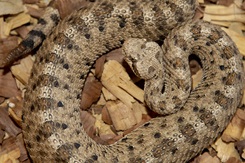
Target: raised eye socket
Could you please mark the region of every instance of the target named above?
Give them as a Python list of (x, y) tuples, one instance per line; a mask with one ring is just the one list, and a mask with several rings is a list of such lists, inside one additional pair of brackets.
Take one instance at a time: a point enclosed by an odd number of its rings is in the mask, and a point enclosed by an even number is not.
[(128, 59), (133, 62), (137, 62), (138, 60), (138, 58), (136, 57), (128, 56)]

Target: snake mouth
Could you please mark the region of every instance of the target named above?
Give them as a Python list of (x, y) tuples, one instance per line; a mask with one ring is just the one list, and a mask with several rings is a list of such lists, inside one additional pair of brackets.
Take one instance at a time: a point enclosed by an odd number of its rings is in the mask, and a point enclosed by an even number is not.
[(138, 66), (136, 66), (137, 62), (136, 59), (135, 59), (130, 56), (125, 56), (124, 59), (129, 66), (135, 74), (136, 76), (140, 77), (140, 73), (138, 71), (136, 67)]

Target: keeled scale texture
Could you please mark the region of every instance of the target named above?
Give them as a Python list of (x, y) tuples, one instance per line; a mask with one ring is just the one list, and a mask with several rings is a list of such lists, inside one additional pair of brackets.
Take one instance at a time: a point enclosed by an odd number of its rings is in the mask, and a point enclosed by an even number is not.
[[(171, 29), (192, 18), (195, 11), (195, 0), (189, 0), (143, 0), (139, 1), (135, 0), (102, 0), (87, 8), (83, 8), (69, 16), (58, 25), (52, 35), (46, 39), (38, 52), (26, 93), (23, 115), (23, 131), (27, 148), (34, 162), (169, 162), (185, 162), (194, 156), (215, 139), (227, 124), (235, 111), (241, 97), (243, 78), (242, 64), (237, 50), (233, 43), (223, 32), (208, 24), (199, 23), (181, 28), (172, 33), (169, 40), (165, 42), (166, 47), (176, 48), (180, 51), (185, 50), (181, 47), (188, 47), (188, 50), (211, 52), (206, 57), (200, 56), (212, 66), (205, 67), (204, 82), (192, 93), (181, 111), (164, 118), (156, 118), (145, 124), (116, 143), (108, 146), (99, 145), (87, 136), (80, 122), (80, 94), (90, 67), (99, 56), (113, 48), (120, 47), (125, 39), (132, 37), (142, 37), (152, 40), (164, 39)], [(188, 38), (195, 47), (191, 47), (184, 40)], [(203, 32), (208, 39), (201, 41)], [(188, 33), (184, 37), (177, 35), (182, 33)], [(30, 46), (30, 44), (23, 44), (23, 46)], [(211, 55), (221, 54), (216, 56)]]

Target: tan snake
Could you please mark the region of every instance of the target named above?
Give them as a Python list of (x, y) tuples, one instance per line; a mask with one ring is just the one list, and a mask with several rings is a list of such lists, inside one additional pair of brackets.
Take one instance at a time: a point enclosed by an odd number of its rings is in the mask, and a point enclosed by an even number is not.
[[(205, 22), (199, 21), (192, 23), (190, 22), (195, 12), (196, 4), (195, 0), (101, 0), (88, 7), (80, 9), (60, 22), (52, 33), (45, 39), (48, 34), (47, 30), (58, 22), (58, 14), (54, 9), (48, 8), (49, 12), (39, 22), (37, 28), (30, 33), (27, 39), (23, 41), (17, 49), (13, 50), (9, 57), (1, 64), (6, 64), (19, 52), (24, 53), (34, 48), (39, 41), (45, 40), (38, 52), (25, 96), (23, 116), (23, 130), (26, 146), (34, 162), (144, 162), (186, 162), (200, 152), (217, 138), (231, 119), (241, 99), (244, 82), (244, 75), (242, 62), (238, 50), (230, 38), (220, 28)], [(163, 113), (178, 112), (167, 116), (152, 119), (114, 144), (106, 146), (98, 144), (87, 136), (80, 121), (80, 95), (88, 72), (96, 59), (103, 54), (110, 50), (121, 46), (124, 41), (131, 37), (144, 38), (148, 40), (162, 40), (166, 37), (163, 48), (163, 57), (154, 51), (145, 50), (145, 43), (135, 52), (150, 51), (149, 55), (163, 61), (160, 64), (164, 69), (160, 76), (153, 77), (161, 84), (154, 83), (154, 88), (146, 93), (147, 98), (157, 99), (157, 103), (147, 101), (148, 105), (157, 106), (155, 110)], [(188, 57), (192, 53), (200, 58), (204, 73), (202, 81), (191, 93), (186, 95), (190, 90), (190, 77), (184, 75), (189, 74)], [(131, 57), (134, 67), (138, 62), (138, 58)], [(151, 73), (157, 69), (148, 67), (147, 71)], [(148, 86), (153, 84), (150, 80)]]

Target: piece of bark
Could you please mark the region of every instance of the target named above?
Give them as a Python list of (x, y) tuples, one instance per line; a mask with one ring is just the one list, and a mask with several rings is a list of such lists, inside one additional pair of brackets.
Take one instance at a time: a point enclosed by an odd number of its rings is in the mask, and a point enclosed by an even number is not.
[(244, 139), (240, 141), (237, 141), (235, 144), (235, 146), (236, 148), (241, 157), (244, 159), (243, 155), (245, 150), (245, 139)]
[(0, 161), (1, 163), (12, 162), (16, 162), (17, 160), (20, 156), (20, 150), (17, 145), (16, 142), (16, 138), (14, 137), (9, 137), (9, 138), (4, 140), (2, 146), (2, 148), (0, 148)]
[(5, 133), (4, 129), (3, 131), (1, 124), (0, 126), (0, 145), (1, 145), (4, 139)]
[(102, 87), (102, 84), (93, 76), (88, 76), (86, 80), (82, 94), (81, 101), (81, 108), (84, 110), (88, 109), (95, 101), (97, 101), (100, 96)]
[(242, 161), (241, 160), (234, 157), (230, 157), (225, 163), (242, 163)]
[(28, 153), (25, 147), (24, 141), (22, 133), (20, 134), (16, 137), (16, 144), (18, 147), (20, 151), (20, 155), (19, 160), (21, 162), (29, 160), (28, 155)]
[(26, 7), (28, 11), (27, 13), (31, 15), (32, 17), (39, 18), (43, 15), (45, 11), (43, 10), (45, 9), (40, 8), (36, 8), (26, 5)]
[(201, 71), (201, 66), (198, 62), (197, 60), (193, 59), (192, 60), (191, 59), (189, 63), (190, 67), (191, 75), (192, 75), (196, 74), (200, 69)]
[(244, 147), (243, 152), (241, 156), (244, 160), (245, 158), (245, 149)]
[[(204, 14), (203, 11), (204, 10), (203, 7), (199, 6), (198, 7), (193, 18), (193, 20), (198, 20), (202, 18)], [(199, 1), (199, 3), (200, 3), (200, 2)]]
[(93, 115), (101, 115), (102, 113), (103, 106), (99, 105), (93, 105), (91, 108)]
[(12, 37), (9, 37), (5, 39), (0, 39), (0, 59), (4, 59), (2, 58), (7, 57), (8, 53), (14, 48), (18, 45), (18, 40), (19, 38), (15, 36), (10, 36)]
[(216, 157), (212, 157), (208, 152), (206, 152), (201, 155), (195, 158), (191, 163), (221, 163), (219, 159), (215, 156)]
[(81, 116), (81, 121), (83, 125), (83, 127), (87, 134), (92, 138), (94, 137), (95, 133), (95, 127), (94, 127), (96, 120), (91, 114), (86, 111), (81, 111), (81, 115), (80, 118)]
[(22, 26), (15, 29), (15, 30), (22, 39), (26, 38), (27, 34), (32, 30), (26, 26)]
[(15, 80), (12, 75), (12, 73), (8, 71), (6, 72), (2, 69), (0, 69), (0, 96), (5, 97), (11, 97), (15, 96), (20, 95), (20, 93), (17, 87)]
[(244, 0), (241, 6), (241, 9), (245, 10), (245, 2)]
[(21, 129), (16, 126), (13, 122), (8, 115), (8, 113), (6, 109), (1, 107), (0, 108), (0, 124), (5, 131), (10, 135), (14, 137), (18, 135), (21, 131)]
[(22, 0), (24, 4), (35, 4), (39, 2), (39, 0)]
[(234, 4), (234, 0), (218, 0), (217, 3), (219, 5), (230, 6), (233, 2)]
[(124, 55), (122, 53), (122, 48), (118, 48), (118, 49), (113, 50), (109, 52), (106, 56), (106, 59), (107, 61), (112, 60), (116, 61), (122, 65), (125, 66), (123, 65), (124, 59)]
[(62, 19), (66, 16), (73, 12), (74, 11), (78, 10), (80, 8), (87, 6), (87, 5), (92, 3), (93, 2), (82, 0), (56, 0), (53, 5), (54, 6), (59, 10), (60, 15)]
[(95, 65), (95, 77), (99, 79), (101, 78), (102, 73), (104, 69), (104, 65), (106, 60), (106, 56), (104, 55), (100, 57), (100, 58), (96, 60)]
[(104, 122), (109, 125), (112, 125), (113, 123), (110, 116), (109, 111), (108, 113), (107, 107), (103, 107), (102, 112), (102, 118), (103, 122)]

